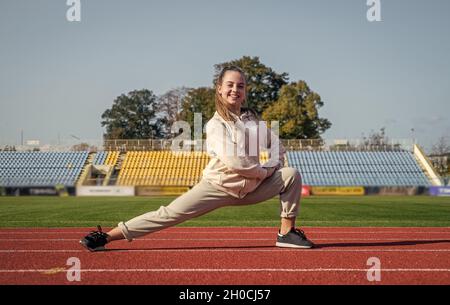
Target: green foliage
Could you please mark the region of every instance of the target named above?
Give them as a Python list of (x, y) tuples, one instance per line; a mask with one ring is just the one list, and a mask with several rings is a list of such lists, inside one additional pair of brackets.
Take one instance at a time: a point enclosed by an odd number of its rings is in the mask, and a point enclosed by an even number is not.
[(279, 97), (277, 101), (271, 105), (264, 111), (262, 116), (265, 121), (279, 121), (280, 127), (280, 132), (279, 136), (284, 139), (318, 139), (322, 133), (332, 126), (329, 120), (319, 117), (318, 110), (323, 104), (320, 95), (310, 90), (305, 81), (298, 81), (298, 82), (285, 85), (281, 88)]
[(246, 106), (256, 111), (258, 115), (261, 115), (266, 108), (274, 101), (278, 99), (279, 90), (283, 85), (287, 84), (288, 78), (288, 73), (283, 73), (279, 74), (260, 62), (259, 57), (255, 57), (243, 56), (242, 58), (215, 65), (214, 86), (221, 70), (226, 66), (233, 65), (239, 67), (245, 71), (247, 79), (247, 87), (248, 91), (247, 96)]
[(194, 129), (194, 113), (202, 113), (202, 124), (204, 125), (213, 115), (215, 111), (215, 91), (213, 88), (203, 87), (198, 88), (189, 90), (186, 96), (184, 97), (182, 105), (182, 111), (179, 116), (179, 119), (188, 122), (191, 127), (192, 132)]
[(139, 139), (160, 138), (164, 136), (162, 127), (164, 123), (164, 119), (156, 117), (157, 110), (157, 99), (153, 92), (146, 89), (130, 91), (127, 95), (123, 94), (115, 99), (111, 109), (107, 109), (102, 115), (102, 120), (101, 125), (106, 127), (106, 134), (103, 135), (107, 139)]

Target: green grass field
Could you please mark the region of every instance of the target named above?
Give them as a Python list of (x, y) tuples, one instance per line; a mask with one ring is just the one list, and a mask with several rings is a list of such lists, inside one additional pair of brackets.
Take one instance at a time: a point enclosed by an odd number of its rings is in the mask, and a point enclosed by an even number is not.
[[(297, 226), (450, 226), (450, 197), (403, 196), (327, 197), (307, 197), (302, 200), (300, 215), (297, 222)], [(120, 221), (124, 221), (146, 212), (154, 210), (160, 206), (169, 204), (174, 197), (0, 197), (0, 227), (93, 227), (99, 224), (106, 227), (114, 226)], [(179, 225), (180, 226), (279, 226), (279, 204), (276, 198), (256, 205), (222, 208)]]

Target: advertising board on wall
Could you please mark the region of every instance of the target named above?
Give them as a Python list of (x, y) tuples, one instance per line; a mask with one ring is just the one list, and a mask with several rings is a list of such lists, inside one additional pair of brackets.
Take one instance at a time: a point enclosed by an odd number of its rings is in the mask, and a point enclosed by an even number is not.
[(81, 186), (76, 188), (76, 196), (135, 196), (135, 190), (133, 186)]

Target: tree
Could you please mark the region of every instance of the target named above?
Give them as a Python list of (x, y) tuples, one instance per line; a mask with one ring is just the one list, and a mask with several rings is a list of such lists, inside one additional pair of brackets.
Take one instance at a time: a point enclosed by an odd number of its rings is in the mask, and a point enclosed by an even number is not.
[(213, 88), (205, 87), (201, 87), (199, 88), (189, 90), (187, 94), (183, 100), (182, 107), (183, 111), (179, 114), (179, 119), (188, 122), (191, 127), (192, 132), (194, 129), (194, 113), (202, 113), (202, 125), (204, 125), (213, 115), (215, 111), (215, 91)]
[(184, 87), (169, 90), (158, 98), (158, 116), (165, 119), (167, 123), (163, 127), (165, 134), (170, 134), (170, 129), (174, 122), (178, 120), (182, 109), (183, 100), (191, 89)]
[(106, 127), (106, 134), (104, 134), (104, 139), (139, 139), (160, 138), (164, 136), (163, 127), (165, 123), (165, 118), (156, 118), (157, 104), (157, 99), (153, 92), (146, 89), (130, 91), (127, 95), (123, 94), (116, 98), (111, 109), (107, 109), (101, 116), (103, 120), (101, 125)]
[(279, 121), (280, 131), (279, 136), (284, 139), (320, 139), (321, 134), (331, 127), (331, 122), (327, 119), (319, 117), (318, 110), (323, 104), (320, 95), (310, 90), (305, 81), (300, 81), (283, 86), (280, 91), (280, 95), (277, 101), (265, 109), (261, 117), (267, 121)]
[(245, 71), (247, 78), (247, 88), (248, 90), (246, 102), (246, 106), (253, 109), (260, 115), (261, 115), (268, 106), (278, 99), (280, 88), (288, 82), (288, 73), (283, 73), (279, 74), (275, 72), (269, 67), (266, 66), (260, 62), (259, 57), (255, 57), (243, 56), (242, 58), (215, 65), (215, 72), (213, 84), (215, 86), (216, 81), (221, 71), (225, 66), (234, 65), (239, 67)]
[(437, 171), (444, 179), (445, 184), (447, 184), (449, 180), (450, 176), (450, 145), (448, 141), (448, 137), (441, 136), (435, 144), (433, 144), (432, 149), (431, 155), (429, 157), (434, 167)]
[(432, 150), (432, 154), (435, 155), (440, 156), (448, 154), (450, 154), (450, 145), (447, 138), (443, 136), (442, 135), (434, 145), (433, 143)]
[(373, 132), (373, 131), (370, 133), (368, 138), (365, 138), (364, 136), (364, 143), (365, 145), (369, 145), (378, 146), (385, 145), (388, 143), (389, 139), (387, 136), (385, 131), (386, 129), (385, 127), (381, 127), (379, 132)]

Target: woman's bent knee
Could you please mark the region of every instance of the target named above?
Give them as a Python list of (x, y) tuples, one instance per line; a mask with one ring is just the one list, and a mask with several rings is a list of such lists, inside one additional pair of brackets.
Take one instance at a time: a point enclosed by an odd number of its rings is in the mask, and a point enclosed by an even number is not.
[(290, 167), (285, 167), (281, 169), (283, 177), (283, 178), (288, 179), (293, 179), (301, 183), (301, 177), (300, 173), (297, 169)]

